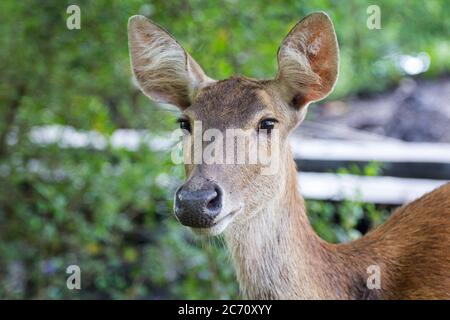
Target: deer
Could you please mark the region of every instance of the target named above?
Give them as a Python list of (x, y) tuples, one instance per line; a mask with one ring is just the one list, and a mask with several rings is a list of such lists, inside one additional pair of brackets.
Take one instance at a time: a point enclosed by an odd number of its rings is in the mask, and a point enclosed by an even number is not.
[[(387, 221), (356, 240), (346, 243), (335, 244), (324, 241), (315, 232), (309, 222), (304, 201), (297, 186), (297, 170), (289, 145), (289, 135), (304, 119), (309, 105), (327, 97), (333, 89), (337, 80), (339, 68), (339, 48), (333, 23), (325, 12), (315, 12), (300, 20), (282, 41), (277, 53), (278, 71), (274, 78), (261, 80), (238, 75), (222, 80), (215, 80), (206, 75), (200, 66), (172, 35), (155, 23), (142, 16), (132, 16), (128, 23), (128, 41), (132, 72), (141, 91), (154, 102), (174, 105), (181, 112), (180, 127), (190, 136), (197, 122), (202, 122), (203, 130), (214, 128), (223, 131), (229, 128), (240, 128), (249, 132), (249, 139), (255, 139), (263, 129), (270, 142), (276, 144), (279, 160), (279, 169), (272, 175), (260, 175), (261, 164), (219, 164), (193, 163), (185, 164), (186, 180), (175, 192), (174, 213), (179, 222), (202, 236), (223, 236), (233, 262), (241, 296), (251, 299), (450, 299), (450, 183), (446, 184), (412, 202), (395, 209)], [(375, 288), (368, 286), (368, 269), (371, 265), (379, 269), (379, 286)], [(276, 129), (279, 136), (277, 142), (271, 140), (269, 132)]]

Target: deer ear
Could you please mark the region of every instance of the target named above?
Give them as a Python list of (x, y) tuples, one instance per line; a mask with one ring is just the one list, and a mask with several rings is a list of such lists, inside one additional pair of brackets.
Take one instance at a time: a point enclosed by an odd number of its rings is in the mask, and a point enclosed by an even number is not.
[(338, 45), (333, 25), (328, 15), (322, 12), (318, 12), (309, 15), (295, 25), (283, 41), (278, 51), (278, 62), (279, 70), (277, 76), (276, 81), (281, 87), (285, 99), (296, 108), (300, 108), (310, 102), (319, 100), (325, 98), (332, 90), (337, 79), (339, 59)]
[(133, 16), (129, 19), (128, 26), (128, 38), (132, 69), (134, 75), (142, 91), (153, 100), (157, 102), (168, 103), (178, 106), (181, 109), (185, 109), (190, 105), (195, 94), (200, 87), (206, 83), (212, 81), (195, 61), (167, 31), (142, 16)]

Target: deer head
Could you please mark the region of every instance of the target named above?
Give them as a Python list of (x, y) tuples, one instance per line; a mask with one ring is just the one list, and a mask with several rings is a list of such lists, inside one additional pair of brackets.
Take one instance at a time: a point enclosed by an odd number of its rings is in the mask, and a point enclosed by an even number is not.
[(187, 148), (194, 149), (195, 139), (201, 139), (206, 131), (213, 129), (223, 133), (223, 145), (227, 144), (226, 129), (239, 129), (245, 133), (245, 147), (250, 151), (263, 135), (270, 147), (270, 156), (276, 155), (279, 168), (270, 174), (261, 174), (262, 163), (197, 163), (185, 165), (187, 180), (177, 191), (175, 197), (175, 215), (181, 223), (200, 233), (214, 235), (244, 224), (275, 199), (285, 196), (294, 163), (290, 151), (288, 139), (289, 134), (305, 117), (308, 105), (327, 96), (332, 90), (338, 74), (338, 46), (332, 22), (326, 14), (320, 12), (311, 14), (296, 24), (283, 41), (278, 51), (278, 72), (275, 78), (270, 80), (257, 80), (240, 76), (218, 81), (209, 78), (195, 61), (167, 31), (142, 16), (130, 17), (128, 28), (132, 69), (142, 91), (154, 101), (176, 105), (181, 111), (180, 125), (191, 139)]

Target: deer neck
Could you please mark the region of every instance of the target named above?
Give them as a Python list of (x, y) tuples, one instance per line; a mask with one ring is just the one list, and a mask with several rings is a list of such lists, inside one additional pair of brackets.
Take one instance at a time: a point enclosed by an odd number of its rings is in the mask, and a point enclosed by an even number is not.
[(242, 223), (237, 223), (231, 226), (225, 233), (225, 238), (233, 259), (241, 291), (245, 297), (253, 299), (303, 299), (346, 298), (342, 295), (347, 291), (344, 278), (340, 274), (341, 283), (337, 283), (331, 270), (335, 270), (340, 260), (334, 250), (334, 246), (326, 243), (317, 236), (309, 223), (303, 199), (297, 191), (297, 174), (293, 160), (285, 175), (285, 181), (282, 194), (257, 213), (243, 213), (253, 217)]

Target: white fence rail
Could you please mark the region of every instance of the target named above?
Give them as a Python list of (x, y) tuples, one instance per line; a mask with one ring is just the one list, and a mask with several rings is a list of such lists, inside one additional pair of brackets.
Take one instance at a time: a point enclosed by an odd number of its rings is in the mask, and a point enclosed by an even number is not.
[(327, 173), (321, 173), (301, 172), (299, 175), (299, 184), (303, 196), (308, 199), (340, 201), (346, 199), (354, 201), (359, 201), (371, 203), (398, 205), (411, 201), (436, 188), (447, 182), (443, 180), (417, 179), (388, 177), (372, 177), (349, 175), (342, 175)]
[[(321, 163), (334, 169), (338, 166), (355, 161), (363, 163), (373, 161), (389, 163), (396, 168), (404, 168), (410, 164), (412, 171), (405, 170), (413, 174), (414, 170), (425, 164), (437, 169), (434, 175), (443, 175), (436, 179), (422, 179), (391, 177), (370, 177), (317, 172), (299, 172), (299, 182), (302, 193), (306, 199), (331, 200), (339, 201), (345, 199), (383, 204), (402, 204), (418, 197), (446, 183), (450, 179), (445, 179), (450, 171), (450, 144), (418, 143), (409, 143), (393, 141), (354, 141), (306, 139), (300, 141), (297, 137), (293, 137), (291, 142), (294, 156), (297, 162)], [(117, 130), (109, 138), (97, 132), (82, 132), (71, 127), (59, 126), (35, 127), (30, 134), (30, 140), (37, 144), (57, 144), (62, 148), (92, 148), (101, 150), (110, 145), (114, 148), (123, 148), (133, 151), (137, 150), (142, 143), (150, 148), (157, 151), (170, 149), (174, 142), (167, 137), (156, 137), (143, 130)]]

